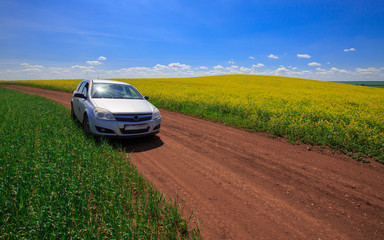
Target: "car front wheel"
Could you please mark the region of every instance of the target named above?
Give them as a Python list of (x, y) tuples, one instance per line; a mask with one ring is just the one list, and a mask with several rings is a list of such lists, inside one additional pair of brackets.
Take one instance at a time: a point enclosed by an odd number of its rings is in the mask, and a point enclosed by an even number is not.
[(90, 127), (89, 120), (86, 114), (84, 117), (83, 125), (84, 133), (85, 131), (86, 135), (90, 135), (91, 133)]

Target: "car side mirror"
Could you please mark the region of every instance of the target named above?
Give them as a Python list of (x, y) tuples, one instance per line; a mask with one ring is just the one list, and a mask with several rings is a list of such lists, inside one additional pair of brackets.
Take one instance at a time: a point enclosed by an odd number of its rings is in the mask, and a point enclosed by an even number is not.
[(82, 93), (75, 93), (74, 97), (85, 99), (86, 99), (86, 96)]
[(144, 99), (148, 100), (150, 98), (148, 96), (144, 96)]

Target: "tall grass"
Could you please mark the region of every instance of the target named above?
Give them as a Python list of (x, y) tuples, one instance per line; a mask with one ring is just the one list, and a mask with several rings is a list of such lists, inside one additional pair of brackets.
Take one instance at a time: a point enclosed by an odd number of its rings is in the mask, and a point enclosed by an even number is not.
[(118, 239), (198, 239), (198, 231), (188, 229), (188, 222), (182, 219), (180, 210), (175, 203), (165, 201), (162, 195), (151, 188), (130, 164), (125, 153), (114, 148), (104, 140), (96, 141), (85, 136), (77, 124), (69, 118), (69, 110), (52, 101), (6, 89), (0, 87), (0, 233), (0, 239)]
[[(368, 156), (384, 163), (384, 89), (355, 86), (346, 84), (273, 76), (233, 75), (204, 77), (188, 78), (135, 79), (118, 79), (132, 84), (144, 94), (150, 96), (150, 101), (159, 107), (163, 107), (171, 110), (195, 115), (204, 118), (243, 128), (252, 131), (265, 131), (274, 136), (283, 136), (293, 143), (300, 142), (322, 146), (327, 146), (363, 160)], [(69, 82), (63, 81), (17, 81), (17, 84), (30, 84), (69, 91), (73, 91), (78, 82)]]

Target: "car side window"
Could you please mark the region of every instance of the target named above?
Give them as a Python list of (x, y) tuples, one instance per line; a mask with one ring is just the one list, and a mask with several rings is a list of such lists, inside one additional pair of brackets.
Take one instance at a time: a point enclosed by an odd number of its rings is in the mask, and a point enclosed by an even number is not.
[(83, 90), (86, 82), (83, 82), (80, 87), (78, 91), (80, 93), (82, 93)]
[(79, 92), (80, 92), (80, 91), (84, 84), (84, 82), (81, 82), (77, 88), (76, 91)]
[(84, 96), (88, 97), (87, 96), (88, 92), (88, 88), (89, 84), (87, 82), (84, 87), (81, 91), (82, 94), (83, 92)]

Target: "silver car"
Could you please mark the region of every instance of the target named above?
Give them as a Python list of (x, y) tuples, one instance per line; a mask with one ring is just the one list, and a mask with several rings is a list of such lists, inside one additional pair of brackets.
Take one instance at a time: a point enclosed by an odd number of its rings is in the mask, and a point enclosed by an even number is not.
[(141, 95), (132, 85), (122, 82), (106, 80), (83, 80), (76, 89), (73, 94), (71, 104), (71, 116), (82, 123), (84, 130), (87, 134), (116, 137), (132, 137), (156, 134), (160, 132), (161, 116), (159, 110), (153, 105), (147, 101), (148, 97)]

